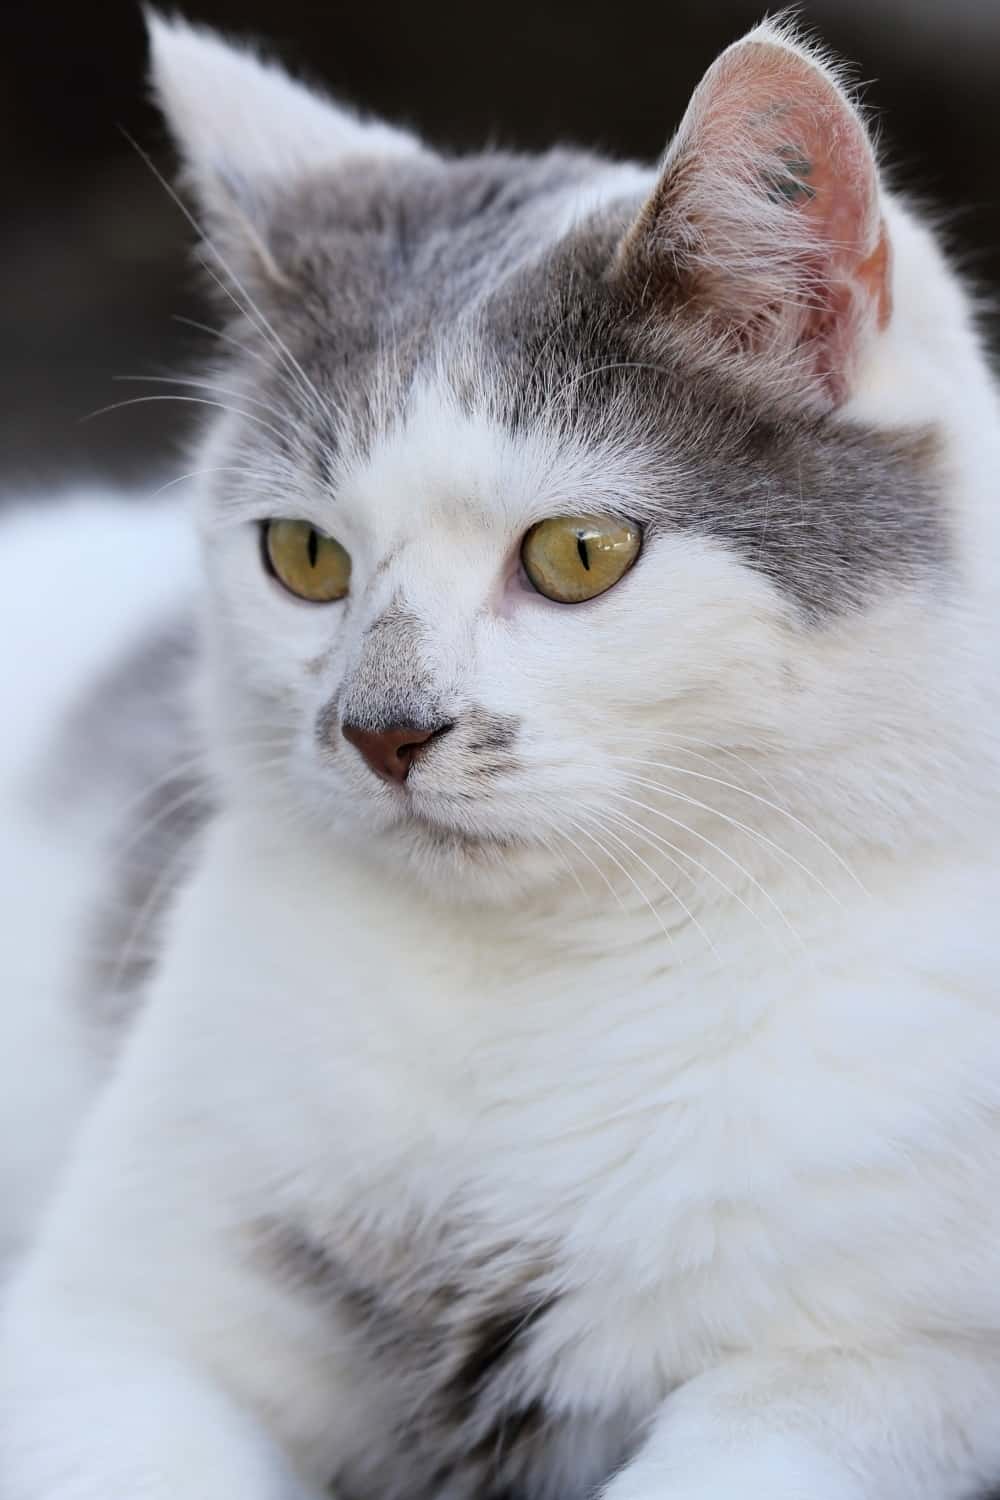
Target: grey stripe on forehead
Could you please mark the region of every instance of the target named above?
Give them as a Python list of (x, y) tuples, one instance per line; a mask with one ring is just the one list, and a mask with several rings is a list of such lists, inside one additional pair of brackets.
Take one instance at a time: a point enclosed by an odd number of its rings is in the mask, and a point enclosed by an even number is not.
[(937, 586), (951, 574), (952, 548), (947, 529), (939, 440), (934, 430), (926, 429), (889, 435), (848, 427), (779, 424), (767, 430), (708, 447), (700, 460), (697, 484), (666, 497), (653, 523), (661, 528), (690, 528), (721, 541), (788, 596), (813, 620), (865, 605), (896, 586)]
[(638, 315), (609, 275), (622, 221), (607, 214), (568, 239), (542, 263), (522, 272), (493, 296), (483, 325), (498, 388), (507, 394), (500, 413), (515, 433), (539, 424), (571, 434), (576, 442), (609, 442), (635, 450), (644, 479), (635, 491), (632, 516), (663, 532), (689, 530), (716, 539), (769, 579), (813, 620), (865, 603), (898, 581), (938, 580), (949, 572), (951, 558), (939, 437), (929, 428), (883, 432), (827, 416), (797, 415), (769, 405), (766, 392), (710, 366), (687, 343), (685, 329)]
[(401, 414), (419, 371), (439, 373), (470, 412), (486, 412), (516, 433), (540, 426), (634, 450), (645, 485), (626, 501), (635, 517), (663, 531), (691, 531), (715, 539), (771, 582), (810, 619), (818, 620), (865, 604), (897, 584), (938, 580), (949, 569), (950, 549), (937, 444), (929, 431), (890, 433), (779, 412), (765, 390), (707, 363), (703, 348), (692, 347), (684, 318), (636, 303), (636, 290), (615, 278), (616, 253), (639, 201), (602, 209), (554, 244), (559, 196), (607, 172), (607, 165), (583, 154), (558, 153), (532, 159), (496, 154), (459, 162), (433, 161), (361, 168), (315, 181), (284, 199), (274, 242), (290, 272), (295, 296), (277, 297), (273, 316), (326, 404), (326, 418), (302, 406), (299, 461), (335, 495), (340, 452), (361, 460)]
[[(430, 156), (401, 162), (359, 162), (299, 184), (274, 200), (269, 242), (287, 277), (287, 289), (270, 288), (265, 292), (282, 336), (328, 406), (326, 422), (320, 412), (304, 413), (313, 424), (322, 423), (326, 458), (342, 447), (363, 456), (399, 413), (418, 369), (433, 366), (450, 329), (470, 317), (494, 286), (544, 249), (568, 190), (586, 183), (608, 165), (583, 153), (559, 151), (533, 158), (498, 152), (450, 161)], [(289, 376), (257, 329), (249, 327), (240, 334), (271, 364), (273, 393), (280, 400)]]

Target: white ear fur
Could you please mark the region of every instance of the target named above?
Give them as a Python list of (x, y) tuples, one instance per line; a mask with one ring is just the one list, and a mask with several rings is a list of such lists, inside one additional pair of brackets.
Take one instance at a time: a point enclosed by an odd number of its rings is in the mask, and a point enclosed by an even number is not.
[(890, 313), (889, 247), (881, 212), (877, 166), (866, 128), (829, 64), (796, 41), (787, 27), (766, 23), (726, 50), (714, 63), (698, 87), (665, 158), (658, 186), (622, 247), (622, 267), (647, 289), (657, 287), (744, 357), (766, 359), (820, 406), (845, 399), (859, 355), (872, 331), (887, 324)]
[(269, 183), (283, 183), (352, 155), (396, 155), (418, 151), (418, 143), (406, 133), (379, 122), (368, 123), (294, 80), (278, 65), (262, 60), (249, 47), (232, 45), (212, 31), (149, 11), (146, 16), (151, 48), (151, 75), (155, 93), (187, 166), (193, 184), (208, 211), (225, 206), (220, 200), (255, 196)]

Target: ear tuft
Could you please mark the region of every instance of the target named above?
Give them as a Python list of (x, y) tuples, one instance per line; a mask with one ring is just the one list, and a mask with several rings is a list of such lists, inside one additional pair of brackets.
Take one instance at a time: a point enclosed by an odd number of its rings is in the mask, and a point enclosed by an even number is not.
[(798, 41), (790, 24), (766, 22), (720, 56), (700, 84), (666, 156), (657, 187), (621, 248), (620, 268), (645, 295), (668, 301), (673, 309), (700, 320), (709, 333), (739, 356), (793, 374), (805, 399), (825, 407), (846, 399), (857, 362), (873, 330), (887, 323), (890, 312), (889, 249), (881, 213), (877, 167), (866, 129), (830, 63)]

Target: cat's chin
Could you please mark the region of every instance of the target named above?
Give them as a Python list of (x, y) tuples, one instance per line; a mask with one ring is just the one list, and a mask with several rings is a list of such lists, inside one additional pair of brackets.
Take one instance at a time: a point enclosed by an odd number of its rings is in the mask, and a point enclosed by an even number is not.
[(514, 895), (555, 882), (564, 871), (552, 857), (551, 850), (538, 841), (516, 833), (460, 827), (412, 807), (403, 818), (382, 829), (376, 837), (365, 841), (365, 853), (398, 877), (401, 872), (401, 855), (406, 878), (418, 877), (425, 889), (437, 889), (451, 901), (507, 900)]

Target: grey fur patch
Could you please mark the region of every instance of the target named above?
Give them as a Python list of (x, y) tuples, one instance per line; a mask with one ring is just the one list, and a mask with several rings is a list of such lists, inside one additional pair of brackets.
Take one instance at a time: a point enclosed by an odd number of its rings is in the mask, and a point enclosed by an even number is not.
[(521, 720), (518, 716), (495, 713), (479, 706), (472, 706), (459, 716), (456, 726), (458, 743), (469, 759), (463, 768), (470, 774), (478, 778), (487, 778), (516, 770), (519, 764), (515, 751), (520, 732)]
[(463, 724), (474, 737), (469, 740), (467, 748), (473, 753), (504, 752), (511, 750), (516, 743), (520, 727), (520, 720), (517, 716), (494, 713), (477, 707), (463, 716)]
[[(302, 428), (282, 441), (272, 433), (266, 440), (290, 468), (313, 475), (336, 490), (340, 452), (363, 454), (400, 413), (417, 372), (433, 366), (442, 337), (469, 329), (490, 290), (538, 254), (543, 222), (553, 220), (558, 195), (574, 184), (583, 186), (602, 163), (581, 153), (558, 152), (536, 159), (501, 153), (446, 162), (430, 155), (401, 162), (364, 160), (290, 185), (269, 202), (267, 240), (284, 278), (280, 284), (265, 279), (252, 287), (316, 390), (328, 400), (324, 411), (294, 411)], [(297, 405), (300, 394), (289, 387), (287, 370), (251, 319), (239, 323), (239, 338), (263, 358), (254, 362), (253, 385), (264, 384), (278, 406)], [(238, 492), (238, 480), (218, 485), (224, 503), (228, 483)], [(247, 448), (254, 448), (260, 432), (246, 434)], [(271, 380), (261, 371), (271, 364)]]
[[(269, 242), (295, 293), (273, 286), (261, 289), (273, 318), (327, 404), (327, 417), (298, 411), (301, 431), (284, 456), (293, 467), (316, 471), (335, 494), (341, 453), (355, 458), (401, 415), (417, 373), (444, 374), (462, 401), (481, 406), (514, 430), (541, 424), (584, 440), (611, 436), (643, 455), (644, 488), (635, 495), (632, 517), (665, 532), (691, 530), (712, 537), (765, 576), (811, 621), (866, 604), (884, 590), (902, 585), (935, 586), (949, 571), (952, 553), (936, 435), (928, 430), (881, 432), (828, 416), (797, 414), (775, 400), (764, 379), (739, 378), (691, 341), (691, 322), (678, 298), (657, 298), (620, 270), (618, 251), (641, 206), (639, 199), (599, 212), (556, 241), (558, 194), (585, 184), (607, 165), (583, 154), (557, 152), (537, 159), (498, 154), (463, 160), (366, 163), (292, 188), (272, 204)], [(274, 399), (288, 400), (287, 371), (274, 375)], [(240, 335), (260, 345), (252, 327)]]
[(628, 441), (642, 458), (645, 480), (630, 517), (663, 532), (693, 530), (720, 541), (753, 569), (762, 572), (812, 620), (865, 603), (883, 588), (946, 576), (951, 560), (939, 440), (931, 429), (904, 429), (887, 433), (774, 404), (765, 388), (735, 377), (724, 364), (715, 369), (691, 349), (687, 324), (650, 310), (610, 270), (624, 225), (596, 219), (493, 297), (487, 324), (494, 340), (493, 363), (516, 393), (507, 414), (513, 426), (553, 420), (583, 441), (594, 437)]
[(190, 867), (199, 835), (215, 809), (189, 706), (196, 646), (192, 624), (177, 619), (140, 642), (104, 676), (72, 712), (53, 747), (53, 761), (42, 777), (42, 794), (69, 818), (79, 806), (89, 814), (103, 803), (109, 803), (104, 888), (97, 892), (83, 972), (82, 1003), (99, 1036), (112, 1042), (134, 1011), (157, 956), (163, 922), (173, 896)]
[[(388, 1244), (360, 1227), (340, 1227), (331, 1242), (320, 1242), (290, 1224), (271, 1221), (253, 1226), (252, 1255), (260, 1269), (311, 1301), (355, 1341), (358, 1381), (371, 1383), (372, 1401), (385, 1423), (386, 1441), (377, 1453), (348, 1457), (343, 1472), (333, 1477), (336, 1493), (390, 1500), (522, 1495), (585, 1500), (627, 1455), (634, 1435), (620, 1413), (590, 1423), (586, 1439), (577, 1423), (549, 1409), (530, 1365), (534, 1336), (559, 1303), (557, 1262), (550, 1251), (508, 1243), (472, 1250), (459, 1222), (421, 1228)], [(580, 1462), (581, 1445), (593, 1458)]]
[[(338, 711), (340, 721), (370, 731), (406, 726), (421, 730), (438, 728), (448, 719), (422, 655), (423, 626), (418, 618), (395, 601), (369, 627), (362, 639), (358, 662), (340, 690)], [(331, 731), (330, 709), (329, 705), (320, 715), (318, 730), (322, 738)]]

